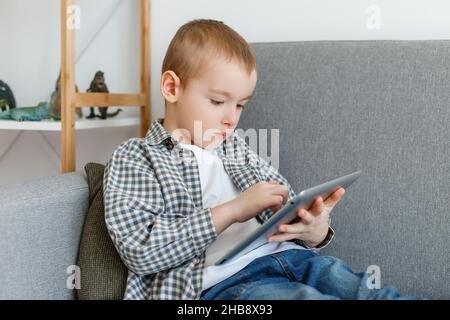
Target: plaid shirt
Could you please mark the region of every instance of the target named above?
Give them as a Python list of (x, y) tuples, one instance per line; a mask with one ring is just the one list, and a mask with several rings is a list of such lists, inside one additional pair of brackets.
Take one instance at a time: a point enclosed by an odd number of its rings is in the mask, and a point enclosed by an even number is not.
[[(201, 186), (198, 168), (194, 154), (181, 146), (162, 126), (162, 118), (153, 122), (145, 138), (133, 138), (121, 144), (113, 153), (105, 168), (103, 189), (104, 193), (105, 217), (109, 234), (122, 260), (129, 270), (124, 299), (198, 299), (201, 294), (203, 269), (206, 249), (217, 237), (211, 214), (211, 208), (203, 208)], [(241, 137), (234, 133), (216, 149), (226, 171), (234, 183), (242, 191), (261, 181), (275, 180), (289, 188), (289, 199), (296, 195), (287, 180), (265, 161), (252, 151)], [(267, 220), (273, 213), (268, 209), (259, 214), (256, 218), (261, 223)], [(327, 245), (332, 239), (334, 232), (330, 228), (326, 239), (320, 247)], [(292, 240), (299, 244), (305, 246), (301, 240)]]

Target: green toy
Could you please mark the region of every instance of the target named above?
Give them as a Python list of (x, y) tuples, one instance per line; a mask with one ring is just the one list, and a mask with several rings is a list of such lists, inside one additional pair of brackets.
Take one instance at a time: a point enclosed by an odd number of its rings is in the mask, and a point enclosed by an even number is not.
[[(56, 87), (54, 92), (53, 92), (49, 102), (41, 102), (36, 106), (16, 108), (0, 112), (0, 120), (30, 121), (40, 121), (46, 119), (52, 119), (57, 121), (61, 120), (61, 103), (60, 80), (60, 76), (59, 76), (56, 83)], [(4, 110), (11, 106), (10, 102), (6, 99), (0, 99), (0, 110)], [(83, 117), (82, 108), (76, 108), (77, 115), (81, 118)], [(76, 87), (76, 92), (78, 92), (78, 87)]]
[(45, 119), (49, 119), (60, 120), (51, 112), (49, 103), (45, 102), (42, 102), (37, 105), (39, 106), (29, 107), (25, 107), (17, 108), (2, 112), (0, 112), (0, 120), (5, 120), (26, 121), (40, 121)]

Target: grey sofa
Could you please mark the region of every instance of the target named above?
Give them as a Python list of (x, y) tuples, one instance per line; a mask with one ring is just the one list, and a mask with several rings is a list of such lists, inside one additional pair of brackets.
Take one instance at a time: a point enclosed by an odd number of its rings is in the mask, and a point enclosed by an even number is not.
[[(450, 96), (450, 41), (320, 41), (305, 42), (253, 44), (258, 60), (258, 84), (253, 98), (247, 106), (241, 119), (240, 128), (269, 129), (269, 134), (274, 140), (268, 145), (270, 158), (276, 166), (278, 154), (280, 172), (285, 175), (296, 190), (360, 169), (364, 174), (348, 191), (344, 199), (333, 211), (332, 224), (336, 232), (335, 240), (322, 253), (336, 256), (347, 262), (356, 271), (366, 271), (369, 266), (378, 266), (381, 273), (381, 285), (395, 285), (404, 294), (440, 299), (450, 299), (450, 249)], [(50, 177), (25, 183), (0, 187), (0, 299), (74, 299), (75, 291), (67, 288), (68, 267), (75, 264), (81, 230), (88, 205), (88, 186), (82, 172)], [(279, 129), (279, 147), (274, 133), (270, 129)]]

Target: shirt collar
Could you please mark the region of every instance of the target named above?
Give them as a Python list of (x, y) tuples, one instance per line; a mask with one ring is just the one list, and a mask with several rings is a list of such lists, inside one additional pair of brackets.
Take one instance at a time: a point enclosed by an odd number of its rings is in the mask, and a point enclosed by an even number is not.
[(167, 131), (163, 126), (163, 120), (165, 120), (161, 118), (152, 122), (151, 126), (146, 135), (145, 138), (151, 146), (152, 145), (157, 145), (168, 139), (172, 140), (172, 144), (176, 142)]

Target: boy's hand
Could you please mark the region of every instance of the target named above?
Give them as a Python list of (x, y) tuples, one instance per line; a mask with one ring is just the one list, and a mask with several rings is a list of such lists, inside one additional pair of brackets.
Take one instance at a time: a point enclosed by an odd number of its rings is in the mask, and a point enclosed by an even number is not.
[(303, 241), (310, 247), (315, 247), (321, 243), (325, 238), (328, 232), (329, 224), (328, 225), (329, 216), (334, 207), (341, 199), (345, 192), (344, 188), (339, 188), (324, 201), (323, 201), (321, 197), (317, 197), (309, 209), (298, 209), (296, 213), (300, 219), (299, 223), (279, 225), (278, 229), (281, 233), (268, 238), (268, 242), (280, 242), (295, 239), (299, 239)]
[(244, 222), (254, 217), (262, 211), (270, 207), (274, 213), (288, 200), (288, 189), (286, 186), (278, 184), (275, 180), (269, 182), (260, 182), (252, 186), (242, 193), (232, 201), (233, 207), (234, 222)]

